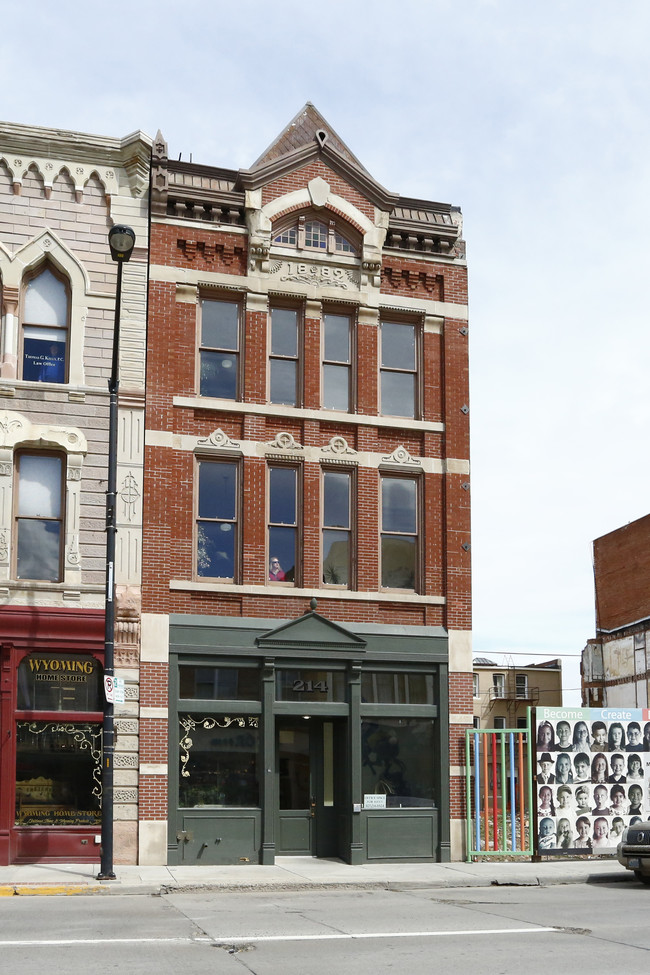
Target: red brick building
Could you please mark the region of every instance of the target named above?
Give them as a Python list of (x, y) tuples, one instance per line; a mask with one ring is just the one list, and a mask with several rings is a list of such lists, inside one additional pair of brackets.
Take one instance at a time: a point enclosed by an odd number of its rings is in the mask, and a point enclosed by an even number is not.
[(460, 210), (448, 205), (401, 197), (378, 184), (312, 105), (308, 103), (250, 169), (235, 171), (171, 160), (160, 132), (154, 143), (146, 410), (140, 734), (140, 862), (272, 862), (277, 854), (337, 856), (351, 863), (383, 858), (446, 860), (463, 854), (463, 731), (472, 725), (467, 285)]
[(582, 655), (582, 701), (586, 707), (647, 708), (649, 703), (648, 686), (650, 678), (650, 665), (648, 657), (650, 650), (650, 514), (595, 539), (593, 544), (594, 564), (596, 636), (588, 641)]

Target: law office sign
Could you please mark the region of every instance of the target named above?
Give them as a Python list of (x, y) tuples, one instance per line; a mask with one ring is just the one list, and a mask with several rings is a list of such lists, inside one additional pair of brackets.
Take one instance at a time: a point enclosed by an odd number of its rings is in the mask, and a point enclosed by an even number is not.
[(535, 757), (537, 821), (536, 850), (542, 855), (615, 854), (624, 827), (650, 817), (649, 785), (650, 775), (650, 709), (537, 708)]

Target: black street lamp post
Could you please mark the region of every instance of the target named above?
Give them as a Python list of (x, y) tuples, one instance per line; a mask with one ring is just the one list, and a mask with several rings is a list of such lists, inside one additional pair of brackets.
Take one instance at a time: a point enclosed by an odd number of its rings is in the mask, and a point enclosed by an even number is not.
[[(115, 309), (111, 375), (108, 383), (109, 393), (109, 428), (106, 506), (106, 577), (105, 602), (104, 675), (112, 680), (114, 676), (115, 581), (114, 576), (116, 541), (116, 508), (119, 368), (119, 337), (123, 264), (130, 259), (135, 242), (135, 232), (128, 226), (114, 225), (108, 235), (111, 257), (118, 264)], [(108, 700), (105, 688), (104, 699), (103, 732), (101, 841), (101, 861), (98, 879), (116, 879), (113, 867), (113, 814), (114, 704)]]

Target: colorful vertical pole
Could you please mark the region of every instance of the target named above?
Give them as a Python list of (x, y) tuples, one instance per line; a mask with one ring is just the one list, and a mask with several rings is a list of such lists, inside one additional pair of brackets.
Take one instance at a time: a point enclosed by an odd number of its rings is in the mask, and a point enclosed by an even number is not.
[(490, 736), (491, 740), (492, 766), (492, 818), (494, 832), (493, 839), (493, 850), (498, 851), (498, 776), (497, 763), (496, 732), (492, 732)]
[(511, 848), (514, 852), (516, 848), (516, 797), (515, 774), (515, 736), (513, 732), (509, 732), (509, 758), (510, 780), (510, 803), (511, 821), (510, 825), (511, 841)]

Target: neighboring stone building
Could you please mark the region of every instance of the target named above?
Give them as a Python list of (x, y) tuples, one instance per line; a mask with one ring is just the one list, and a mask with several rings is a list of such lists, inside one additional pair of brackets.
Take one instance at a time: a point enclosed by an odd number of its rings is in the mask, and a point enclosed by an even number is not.
[(105, 500), (107, 463), (108, 399), (117, 268), (108, 255), (107, 232), (114, 223), (128, 223), (137, 232), (136, 252), (125, 269), (122, 320), (118, 519), (116, 667), (127, 682), (127, 703), (118, 709), (115, 786), (116, 856), (123, 861), (137, 858), (138, 645), (139, 637), (145, 343), (150, 139), (137, 132), (121, 140), (0, 122), (0, 281), (2, 305), (0, 412), (0, 863), (47, 859), (98, 860), (103, 679), (105, 564)]
[(648, 657), (650, 650), (650, 514), (594, 540), (593, 544), (594, 560), (596, 636), (588, 641), (582, 655), (582, 702), (585, 706), (603, 708), (648, 708), (650, 669)]
[(485, 657), (476, 656), (474, 660), (473, 689), (474, 707), (474, 727), (479, 728), (511, 728), (526, 727), (528, 708), (533, 706), (558, 707), (562, 706), (562, 663), (559, 658), (536, 664), (515, 665), (511, 663), (500, 665)]
[(350, 862), (380, 859), (446, 859), (463, 856), (463, 732), (472, 725), (467, 294), (461, 215), (456, 207), (398, 196), (380, 186), (309, 103), (249, 170), (234, 171), (172, 160), (160, 133), (154, 141), (148, 347), (140, 750), (140, 860), (144, 863), (272, 863), (277, 853), (341, 857)]

